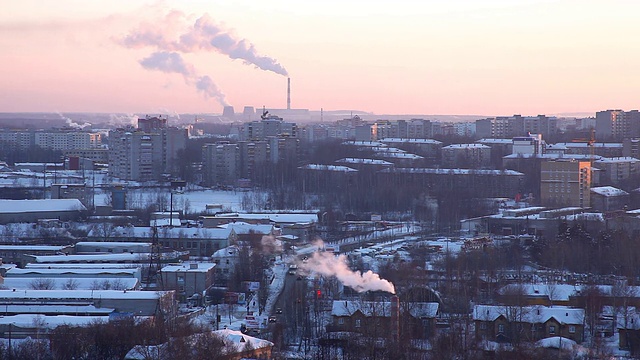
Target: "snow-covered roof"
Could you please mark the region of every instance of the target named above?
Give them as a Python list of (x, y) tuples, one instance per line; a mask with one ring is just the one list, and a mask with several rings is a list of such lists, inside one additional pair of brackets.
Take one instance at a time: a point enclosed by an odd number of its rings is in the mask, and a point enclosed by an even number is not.
[(25, 277), (23, 276), (33, 275), (33, 277), (51, 275), (61, 276), (62, 275), (68, 275), (68, 277), (73, 277), (77, 275), (120, 275), (118, 276), (126, 275), (130, 277), (134, 277), (139, 273), (139, 269), (120, 268), (116, 269), (97, 269), (93, 268), (85, 269), (64, 269), (60, 268), (44, 269), (31, 269), (12, 268), (6, 272), (5, 277), (20, 276)]
[(378, 141), (385, 143), (398, 143), (419, 144), (442, 144), (442, 142), (432, 139), (415, 138), (411, 139), (403, 138), (384, 138)]
[(216, 215), (213, 217), (231, 218), (235, 218), (251, 220), (267, 220), (276, 223), (309, 223), (318, 222), (318, 213), (225, 213)]
[(115, 310), (111, 308), (97, 308), (93, 305), (54, 305), (42, 304), (32, 305), (34, 304), (26, 305), (18, 305), (12, 304), (10, 305), (5, 305), (4, 309), (5, 313), (18, 314), (79, 314), (77, 315), (84, 314), (84, 315), (91, 314), (98, 315), (96, 314), (108, 315)]
[(73, 211), (87, 211), (86, 207), (77, 199), (51, 199), (29, 200), (6, 200), (2, 199), (0, 202), (0, 213), (29, 213), (50, 212)]
[[(227, 239), (231, 235), (232, 229), (214, 228), (180, 227), (173, 228), (162, 228), (157, 230), (157, 233), (160, 238), (188, 238), (211, 239)], [(122, 237), (129, 238), (144, 238), (151, 239), (153, 236), (153, 232), (152, 227), (118, 227), (113, 230), (113, 233), (109, 235), (109, 238), (118, 238)], [(94, 228), (89, 232), (89, 237), (104, 237), (100, 230)]]
[(98, 322), (109, 322), (109, 316), (78, 316), (66, 315), (46, 316), (38, 314), (21, 314), (17, 315), (0, 317), (0, 325), (12, 325), (19, 328), (33, 328), (37, 320), (38, 325), (49, 329), (53, 329), (61, 325), (67, 325), (80, 326), (89, 325)]
[(251, 233), (266, 234), (270, 234), (274, 230), (274, 226), (271, 224), (253, 224), (242, 222), (233, 222), (231, 223), (223, 224), (218, 226), (218, 227), (227, 229), (230, 228), (234, 230), (236, 234), (247, 234)]
[(357, 172), (358, 170), (344, 166), (334, 165), (311, 164), (308, 164), (303, 166), (299, 167), (299, 169), (312, 170), (324, 171), (343, 172)]
[(109, 299), (132, 300), (156, 300), (166, 295), (169, 292), (157, 291), (138, 291), (116, 290), (33, 290), (27, 289), (18, 291), (8, 290), (0, 290), (0, 299), (12, 300), (19, 299), (44, 300), (78, 300)]
[(525, 174), (512, 170), (496, 170), (474, 169), (449, 169), (419, 168), (395, 168), (393, 169), (384, 169), (379, 172), (384, 173), (404, 173), (427, 174), (445, 175), (449, 174), (458, 175), (468, 175), (472, 174), (477, 175), (497, 175), (520, 176)]
[(386, 151), (377, 151), (375, 155), (383, 158), (396, 159), (409, 159), (414, 160), (423, 159), (423, 157), (418, 155), (404, 152)]
[[(559, 145), (564, 146), (568, 148), (585, 148), (589, 147), (589, 143), (587, 142), (572, 142), (568, 143), (564, 142), (566, 143), (558, 143), (555, 145)], [(612, 143), (596, 142), (592, 145), (597, 148), (622, 148), (624, 144), (620, 143)]]
[(458, 149), (473, 148), (486, 149), (490, 149), (490, 147), (486, 145), (479, 143), (467, 143), (463, 144), (453, 144), (443, 147), (443, 150), (448, 149)]
[(630, 194), (625, 191), (611, 186), (604, 186), (600, 187), (593, 187), (589, 190), (593, 193), (607, 197), (621, 196), (625, 196)]
[(67, 263), (61, 262), (59, 263), (30, 263), (25, 265), (25, 268), (30, 269), (50, 269), (54, 268), (67, 269), (82, 269), (86, 268), (91, 269), (110, 269), (133, 268), (140, 268), (149, 264), (137, 263)]
[(349, 145), (359, 146), (368, 147), (382, 147), (386, 146), (384, 143), (375, 141), (346, 141), (342, 144)]
[(542, 324), (553, 318), (557, 321), (562, 324), (583, 325), (585, 313), (584, 309), (572, 308), (561, 306), (548, 307), (542, 306), (531, 306), (519, 307), (513, 306), (475, 305), (473, 312), (473, 319), (476, 321), (494, 321), (502, 316), (511, 321)]
[(484, 138), (476, 141), (477, 143), (486, 144), (497, 144), (508, 145), (512, 145), (513, 139), (492, 138)]
[(172, 264), (161, 268), (160, 272), (168, 273), (171, 272), (188, 272), (192, 273), (201, 272), (206, 273), (212, 269), (217, 265), (214, 263), (184, 263), (182, 264)]
[(581, 220), (588, 221), (598, 221), (602, 222), (606, 219), (604, 219), (604, 213), (599, 213), (588, 212), (584, 213), (576, 214), (572, 215), (568, 215), (565, 217), (567, 221)]
[(48, 255), (34, 256), (34, 261), (38, 263), (50, 263), (73, 262), (112, 262), (125, 261), (132, 262), (146, 260), (150, 258), (150, 253), (101, 253), (99, 254), (66, 255)]
[(212, 256), (214, 258), (218, 258), (237, 257), (238, 255), (239, 250), (236, 245), (232, 245), (225, 248), (220, 249), (214, 252)]
[(390, 302), (357, 301), (341, 300), (334, 300), (332, 308), (331, 316), (350, 316), (359, 311), (365, 316), (390, 317)]
[(556, 153), (534, 154), (529, 154), (517, 153), (515, 154), (511, 154), (503, 157), (503, 159), (512, 159), (527, 158), (550, 159), (562, 159), (585, 160), (589, 160), (592, 158), (596, 160), (603, 157), (596, 155), (593, 156), (584, 154), (560, 154)]
[(45, 277), (35, 276), (33, 277), (12, 277), (4, 278), (4, 282), (0, 286), (7, 289), (15, 289), (19, 290), (32, 289), (34, 285), (43, 284), (46, 280), (46, 284), (50, 286), (52, 290), (56, 289), (63, 290), (70, 286), (80, 290), (89, 290), (97, 288), (104, 288), (107, 286), (117, 289), (121, 290), (128, 289), (126, 290), (135, 289), (139, 284), (138, 278), (67, 278)]
[(561, 144), (547, 144), (546, 149), (547, 150), (566, 150), (568, 149), (565, 145)]
[(174, 226), (179, 227), (181, 224), (181, 220), (176, 216), (171, 219), (169, 218), (159, 218), (150, 220), (150, 224), (153, 226), (161, 227), (168, 226)]
[[(358, 301), (342, 300), (333, 300), (331, 316), (351, 316), (359, 310), (364, 316), (389, 317), (391, 316), (391, 302)], [(400, 311), (408, 310), (411, 316), (418, 318), (434, 318), (437, 314), (439, 306), (438, 302), (431, 302), (427, 303), (409, 303), (407, 306), (400, 304)]]
[(3, 251), (52, 251), (50, 252), (61, 251), (71, 247), (68, 245), (61, 246), (49, 245), (0, 245), (0, 250)]
[(435, 318), (437, 315), (439, 307), (439, 303), (435, 302), (430, 302), (426, 303), (409, 303), (408, 308), (409, 306), (409, 312), (413, 317), (418, 318)]
[(392, 163), (382, 160), (377, 159), (357, 158), (344, 158), (336, 161), (336, 163), (358, 164), (369, 165), (392, 165)]
[(594, 161), (597, 163), (632, 163), (640, 161), (640, 160), (632, 157), (620, 157), (608, 158), (604, 157)]
[(120, 249), (120, 248), (125, 249), (130, 248), (147, 247), (151, 247), (153, 243), (135, 242), (113, 242), (107, 241), (103, 242), (97, 241), (84, 241), (82, 242), (78, 242), (74, 245), (77, 247), (81, 246), (90, 247), (94, 247)]
[[(498, 294), (518, 293), (520, 292), (527, 296), (541, 296), (548, 297), (551, 293), (554, 301), (568, 301), (570, 297), (580, 295), (581, 292), (584, 291), (584, 287), (580, 286), (565, 284), (554, 284), (550, 285), (544, 284), (509, 284), (498, 290)], [(596, 285), (596, 286), (604, 296), (611, 296), (613, 289), (612, 285)], [(640, 286), (628, 286), (627, 289), (629, 295), (639, 297), (640, 295)]]

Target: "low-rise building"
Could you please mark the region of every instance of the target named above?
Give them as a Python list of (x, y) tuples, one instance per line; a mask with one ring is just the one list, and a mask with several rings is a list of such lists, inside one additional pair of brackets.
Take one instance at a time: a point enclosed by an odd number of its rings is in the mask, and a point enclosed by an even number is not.
[(204, 298), (204, 294), (214, 283), (215, 263), (183, 263), (181, 264), (171, 264), (160, 269), (161, 281), (161, 288), (164, 290), (175, 290), (179, 301), (184, 303), (188, 300), (193, 304), (199, 306), (203, 305)]
[(606, 212), (624, 209), (629, 204), (630, 198), (630, 194), (623, 190), (610, 186), (604, 186), (600, 187), (595, 187), (591, 188), (591, 207), (597, 211)]
[(87, 214), (87, 209), (79, 199), (46, 199), (44, 200), (0, 200), (0, 224), (25, 222), (34, 223), (41, 219), (56, 219), (64, 221), (79, 219)]
[(509, 306), (475, 305), (473, 311), (473, 320), (475, 324), (477, 338), (500, 342), (525, 341), (533, 342), (545, 338), (559, 336), (570, 339), (578, 343), (583, 342), (585, 314), (584, 309), (571, 308), (562, 306), (547, 307), (543, 306)]

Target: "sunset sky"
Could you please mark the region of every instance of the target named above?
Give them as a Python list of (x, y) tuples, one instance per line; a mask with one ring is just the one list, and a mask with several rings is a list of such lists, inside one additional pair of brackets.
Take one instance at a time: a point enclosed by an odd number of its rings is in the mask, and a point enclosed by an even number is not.
[[(290, 74), (292, 86), (292, 107), (319, 110), (355, 109), (382, 114), (429, 114), (526, 115), (591, 112), (608, 108), (637, 109), (640, 105), (640, 24), (640, 0), (418, 0), (372, 1), (340, 0), (308, 1), (278, 0), (202, 0), (154, 2), (146, 3), (127, 0), (94, 1), (78, 0), (25, 0), (4, 2), (0, 14), (0, 112), (43, 111), (220, 113), (223, 100), (240, 112), (244, 106), (286, 107), (286, 76), (245, 63), (236, 48), (226, 54), (215, 46), (230, 47), (229, 38), (239, 41), (262, 61), (269, 58)], [(204, 19), (226, 36), (210, 43), (207, 32), (198, 32), (195, 42), (192, 31), (197, 20)], [(160, 32), (162, 36), (135, 37), (145, 32)], [(177, 43), (181, 36), (191, 31), (189, 39)]]

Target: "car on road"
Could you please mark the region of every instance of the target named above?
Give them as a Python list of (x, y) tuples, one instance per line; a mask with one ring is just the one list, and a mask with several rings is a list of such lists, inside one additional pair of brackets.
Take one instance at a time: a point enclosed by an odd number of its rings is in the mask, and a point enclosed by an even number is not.
[(282, 314), (282, 308), (276, 308), (276, 314)]
[(275, 323), (277, 322), (277, 318), (275, 316), (271, 316), (268, 318), (268, 322), (271, 323)]

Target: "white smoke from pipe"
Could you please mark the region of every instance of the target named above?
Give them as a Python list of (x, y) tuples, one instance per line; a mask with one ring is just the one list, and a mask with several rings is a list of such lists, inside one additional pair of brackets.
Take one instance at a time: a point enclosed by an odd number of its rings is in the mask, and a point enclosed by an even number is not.
[(134, 114), (109, 114), (109, 124), (119, 127), (122, 126), (136, 126), (137, 124), (138, 116)]
[[(313, 273), (335, 277), (346, 286), (350, 287), (358, 292), (373, 291), (384, 291), (395, 294), (395, 288), (393, 284), (387, 280), (380, 278), (380, 276), (370, 270), (363, 273), (359, 271), (353, 271), (349, 268), (347, 259), (345, 255), (336, 256), (332, 253), (328, 252), (315, 252), (307, 261), (298, 263), (298, 268), (306, 273)], [(323, 247), (321, 243), (318, 247)]]
[[(214, 51), (226, 55), (232, 59), (241, 59), (244, 63), (266, 71), (271, 71), (279, 75), (288, 76), (287, 70), (273, 58), (259, 55), (253, 44), (246, 39), (238, 38), (231, 29), (227, 29), (217, 23), (206, 13), (192, 23), (190, 17), (177, 10), (171, 10), (162, 19), (152, 23), (144, 23), (130, 33), (121, 40), (121, 44), (130, 48), (155, 47), (160, 50), (167, 51), (176, 51), (184, 53), (191, 53), (199, 51)], [(181, 35), (176, 36), (180, 31)]]
[(196, 72), (194, 67), (190, 64), (186, 63), (180, 54), (175, 52), (160, 51), (152, 54), (148, 57), (138, 61), (145, 68), (151, 70), (156, 70), (168, 73), (176, 73), (181, 75), (187, 84), (194, 87), (208, 98), (210, 97), (215, 99), (223, 106), (227, 106), (226, 97), (209, 76), (199, 76)]
[(62, 119), (65, 120), (65, 124), (70, 128), (77, 129), (83, 129), (87, 127), (91, 127), (93, 125), (90, 123), (86, 122), (82, 124), (76, 122), (68, 117), (64, 116), (62, 113), (58, 112), (55, 113)]

